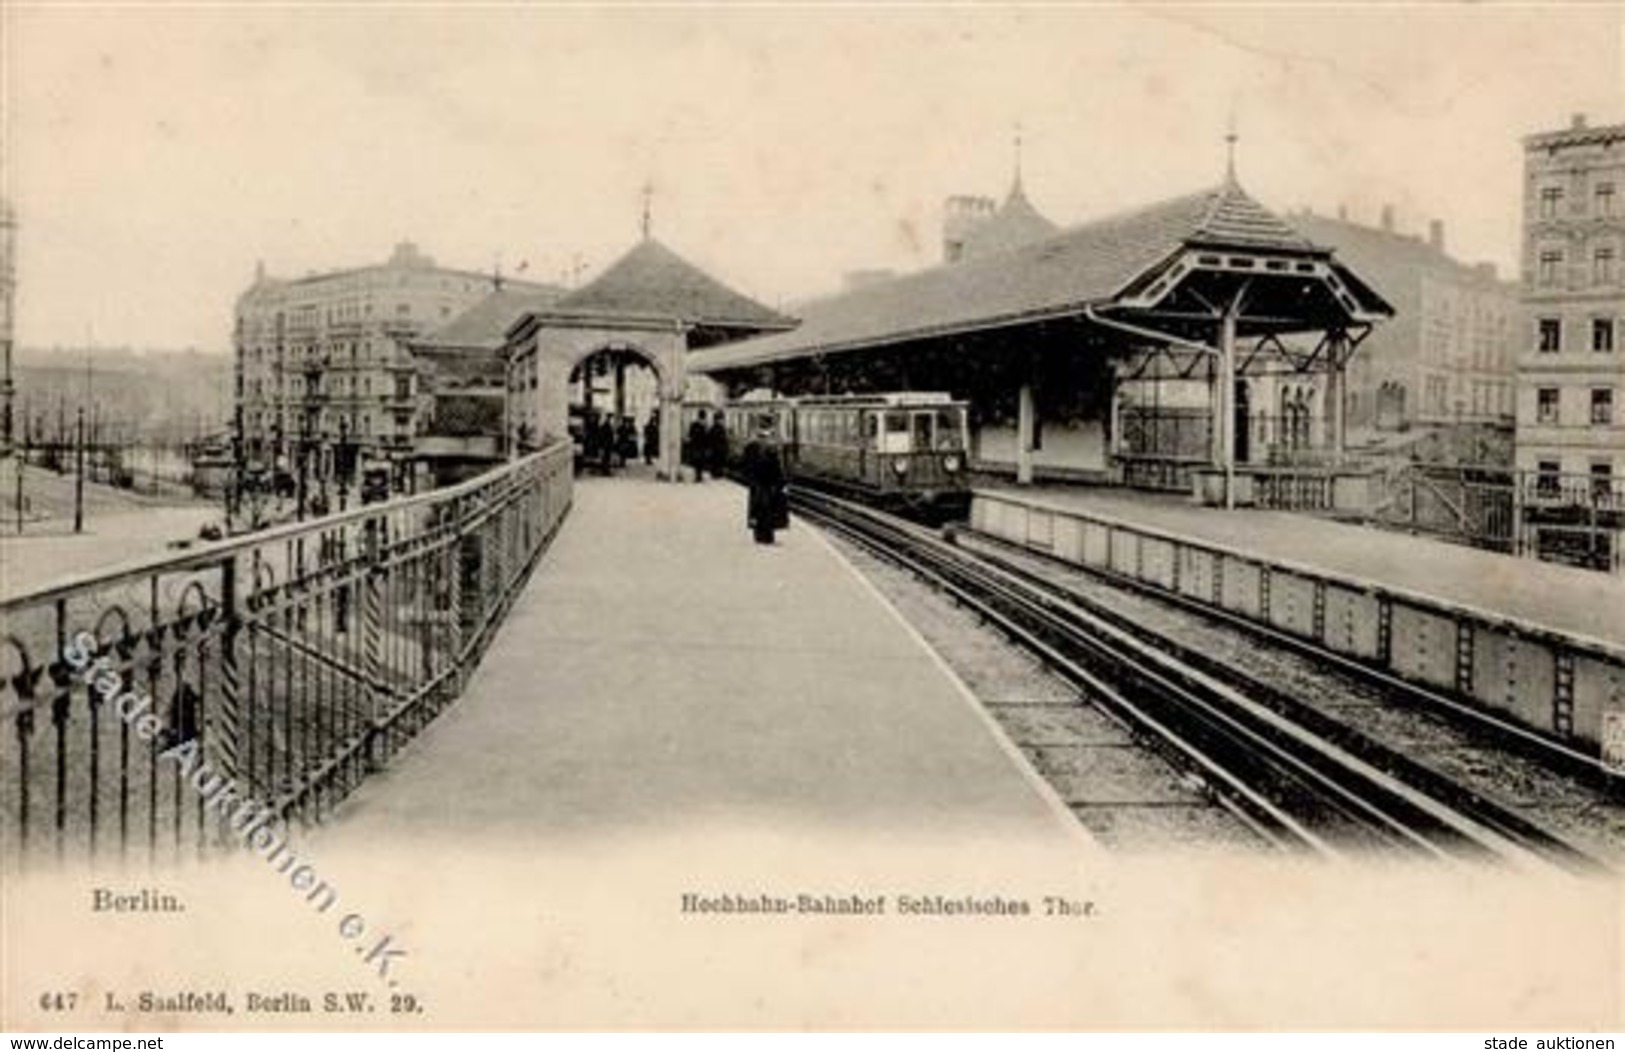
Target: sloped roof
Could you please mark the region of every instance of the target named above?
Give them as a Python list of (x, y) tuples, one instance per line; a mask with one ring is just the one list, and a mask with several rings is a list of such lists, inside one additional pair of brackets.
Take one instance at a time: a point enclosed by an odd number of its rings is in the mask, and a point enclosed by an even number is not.
[(1221, 186), (1070, 228), (1043, 240), (1004, 252), (973, 257), (805, 305), (802, 325), (794, 331), (741, 341), (695, 353), (691, 363), (699, 370), (920, 338), (999, 324), (1109, 301), (1148, 269), (1190, 244), (1219, 244), (1325, 254), (1229, 181)]
[(1190, 243), (1296, 251), (1316, 251), (1318, 247), (1283, 219), (1267, 209), (1249, 195), (1233, 180), (1228, 180), (1221, 187), (1209, 192), (1210, 206), (1206, 215), (1196, 229), (1185, 240)]
[(990, 218), (967, 231), (961, 259), (1013, 249), (1050, 237), (1061, 229), (1036, 209), (1027, 197), (1018, 177), (1005, 202)]
[(653, 238), (645, 238), (589, 284), (564, 296), (553, 306), (557, 313), (592, 313), (668, 317), (688, 323), (734, 328), (783, 329), (795, 325), (793, 320), (722, 284)]
[(504, 391), (497, 390), (478, 393), (439, 394), (434, 398), (431, 414), (422, 432), (427, 435), (442, 437), (470, 437), (502, 434), (504, 419)]
[(412, 342), (421, 346), (469, 347), (496, 348), (502, 346), (507, 329), (524, 314), (551, 307), (565, 294), (563, 289), (547, 285), (506, 286), (497, 289), (442, 326), (425, 334)]

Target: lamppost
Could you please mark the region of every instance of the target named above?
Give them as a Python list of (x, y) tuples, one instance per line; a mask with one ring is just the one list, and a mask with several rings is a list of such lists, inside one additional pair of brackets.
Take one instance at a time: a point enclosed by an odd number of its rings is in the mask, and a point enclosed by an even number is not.
[(327, 502), (326, 473), (319, 462), (315, 465), (318, 487), (315, 501), (310, 500), (309, 487), (312, 458), (318, 453), (319, 437), (315, 432), (321, 403), (320, 381), (324, 363), (315, 358), (313, 345), (303, 369), (305, 381), (305, 394), (301, 424), (302, 434), (299, 473), (298, 518), (302, 522), (307, 511), (319, 507), (321, 513), (325, 514)]
[(244, 461), (243, 410), (240, 402), (234, 408), (231, 443), (231, 472), (227, 482), (225, 501), (226, 520), (228, 528), (241, 513), (246, 470)]
[(338, 502), (340, 511), (346, 510), (351, 477), (353, 473), (354, 463), (353, 452), (350, 439), (348, 418), (341, 417), (339, 421), (339, 440), (335, 457), (335, 472), (337, 479)]

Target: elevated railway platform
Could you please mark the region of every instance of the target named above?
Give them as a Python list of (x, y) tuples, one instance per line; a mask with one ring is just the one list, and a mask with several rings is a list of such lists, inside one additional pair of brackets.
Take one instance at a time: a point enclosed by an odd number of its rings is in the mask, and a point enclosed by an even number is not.
[(1288, 512), (1244, 509), (1219, 511), (1176, 497), (1104, 489), (1039, 486), (979, 489), (973, 499), (971, 526), (982, 534), (1092, 570), (1189, 605), (1196, 605), (1438, 692), (1448, 700), (1484, 709), (1617, 771), (1625, 766), (1625, 579)]
[(753, 544), (744, 524), (744, 491), (729, 482), (674, 486), (628, 479), (581, 479), (574, 509), (457, 704), (424, 732), (387, 772), (363, 785), (336, 816), (331, 830), (340, 837), (450, 834), (469, 827), (531, 841), (567, 834), (610, 835), (718, 822), (732, 829), (908, 830), (915, 834), (1060, 842), (1083, 836), (948, 670), (872, 588), (806, 525), (790, 529), (770, 549)]
[(1394, 589), (1401, 589), (1561, 631), (1625, 646), (1625, 579), (1587, 570), (1492, 552), (1417, 536), (1284, 511), (1241, 509), (1222, 512), (1195, 504), (1182, 495), (1060, 485), (1030, 487), (983, 487), (989, 498), (1084, 512), (1099, 519), (1134, 524), (1281, 563), (1292, 563)]

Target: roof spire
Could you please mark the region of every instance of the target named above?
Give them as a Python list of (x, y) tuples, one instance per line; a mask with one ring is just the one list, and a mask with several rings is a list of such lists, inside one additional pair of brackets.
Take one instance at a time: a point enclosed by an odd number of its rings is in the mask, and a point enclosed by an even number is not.
[(1226, 163), (1226, 184), (1235, 186), (1238, 182), (1236, 172), (1236, 146), (1239, 140), (1239, 136), (1236, 129), (1236, 117), (1233, 107), (1229, 116), (1227, 133), (1225, 137), (1227, 158)]
[(1014, 176), (1011, 195), (1016, 196), (1022, 193), (1023, 131), (1021, 122), (1017, 120), (1014, 126)]
[(641, 232), (643, 240), (649, 240), (651, 236), (652, 224), (652, 203), (653, 191), (652, 180), (646, 180), (642, 188)]

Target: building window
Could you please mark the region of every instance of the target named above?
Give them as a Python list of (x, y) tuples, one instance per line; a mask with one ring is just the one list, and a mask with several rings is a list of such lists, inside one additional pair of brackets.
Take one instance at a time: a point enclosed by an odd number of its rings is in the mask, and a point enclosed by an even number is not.
[(1613, 388), (1592, 388), (1590, 398), (1590, 420), (1593, 425), (1611, 425), (1613, 421)]
[(1611, 503), (1613, 484), (1612, 464), (1608, 461), (1594, 461), (1590, 466), (1591, 493), (1594, 500), (1603, 503)]
[(1541, 353), (1555, 353), (1561, 351), (1562, 335), (1562, 328), (1561, 319), (1555, 318), (1541, 318), (1538, 323), (1538, 346)]
[(1554, 387), (1537, 389), (1536, 418), (1537, 423), (1546, 424), (1556, 424), (1558, 420), (1559, 394), (1559, 389)]
[(1614, 215), (1614, 204), (1615, 188), (1613, 182), (1598, 183), (1594, 190), (1594, 210), (1596, 215), (1600, 217), (1609, 217)]
[(1613, 266), (1614, 262), (1614, 249), (1610, 246), (1603, 246), (1595, 249), (1593, 263), (1593, 283), (1597, 285), (1611, 285), (1614, 280)]
[(1614, 321), (1610, 318), (1597, 318), (1592, 320), (1592, 351), (1602, 353), (1608, 353), (1614, 351)]
[(1564, 195), (1562, 187), (1552, 186), (1541, 188), (1540, 195), (1540, 219), (1553, 219), (1558, 217), (1561, 204)]
[(1542, 460), (1537, 463), (1537, 475), (1536, 484), (1537, 492), (1549, 496), (1554, 496), (1558, 493), (1560, 486), (1560, 462), (1553, 460)]
[(1541, 285), (1556, 285), (1559, 281), (1559, 273), (1563, 260), (1563, 254), (1561, 250), (1545, 250), (1540, 253), (1538, 275), (1538, 280)]

